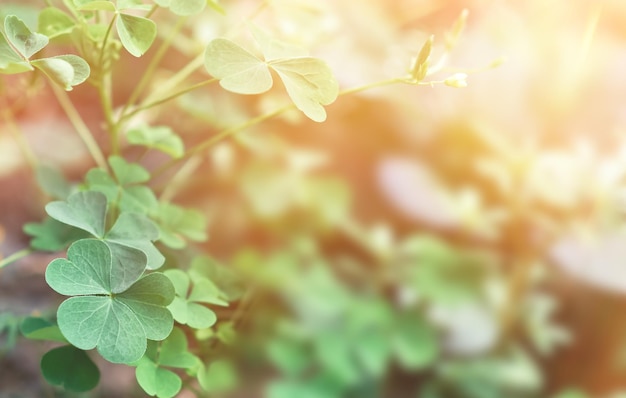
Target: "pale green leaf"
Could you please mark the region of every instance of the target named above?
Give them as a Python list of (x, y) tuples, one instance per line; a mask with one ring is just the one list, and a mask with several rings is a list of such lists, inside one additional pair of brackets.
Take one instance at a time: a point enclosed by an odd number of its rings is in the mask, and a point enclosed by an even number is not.
[(326, 118), (326, 113), (323, 105), (329, 105), (337, 98), (339, 86), (330, 69), (326, 63), (318, 58), (308, 57), (299, 57), (297, 58), (292, 58), (272, 60), (268, 63), (279, 75), (290, 97), (298, 109), (302, 111), (309, 118), (317, 122), (323, 122)]
[(51, 39), (62, 35), (71, 33), (77, 23), (67, 14), (55, 7), (47, 7), (40, 12), (38, 19), (38, 31)]
[(66, 91), (71, 91), (73, 87), (85, 81), (89, 75), (90, 71), (89, 65), (80, 57), (73, 55), (61, 55), (56, 57), (44, 58), (31, 61), (31, 64), (42, 71), (53, 81), (63, 87)]
[(86, 231), (97, 237), (104, 237), (105, 217), (107, 206), (107, 198), (101, 193), (88, 191), (86, 192), (78, 192), (69, 196), (66, 201), (58, 201), (52, 202), (46, 205), (46, 212), (53, 218), (64, 223)]
[(188, 343), (184, 332), (178, 328), (174, 328), (169, 336), (162, 342), (159, 353), (158, 360), (158, 364), (162, 366), (174, 367), (178, 368), (191, 369), (199, 365), (199, 359), (188, 351)]
[(125, 159), (119, 156), (112, 156), (108, 159), (117, 182), (121, 185), (126, 185), (146, 182), (149, 180), (150, 176), (149, 172), (144, 168), (137, 164), (127, 162)]
[(114, 4), (110, 1), (106, 0), (92, 0), (88, 1), (80, 1), (81, 5), (77, 5), (77, 9), (83, 11), (106, 11), (115, 12), (116, 8)]
[(27, 27), (21, 19), (13, 15), (9, 15), (5, 19), (4, 23), (5, 33), (8, 40), (12, 45), (25, 59), (29, 59), (33, 55), (41, 50), (47, 45), (49, 40), (47, 36), (39, 33), (33, 32)]
[(229, 40), (221, 38), (217, 38), (210, 42), (206, 48), (205, 57), (205, 66), (208, 72), (216, 78), (220, 80), (220, 85), (226, 90), (241, 94), (259, 94), (267, 91), (272, 87), (273, 81), (269, 70), (267, 64), (240, 46)]
[(123, 46), (129, 53), (136, 57), (140, 57), (149, 49), (157, 35), (157, 28), (154, 22), (146, 18), (125, 14), (119, 14), (116, 23), (116, 28)]
[(151, 7), (151, 5), (142, 3), (140, 0), (117, 0), (117, 6), (118, 10), (134, 9), (135, 10), (149, 10)]
[(178, 375), (171, 371), (160, 367), (151, 361), (147, 360), (142, 360), (136, 368), (136, 378), (138, 383), (147, 394), (151, 396), (155, 396), (159, 398), (171, 398), (177, 395), (182, 386), (182, 381)]
[(171, 128), (164, 126), (153, 127), (147, 126), (141, 126), (130, 130), (127, 134), (128, 141), (132, 144), (137, 145), (141, 145), (158, 150), (167, 154), (174, 158), (179, 158), (183, 156), (184, 152), (184, 144), (182, 140)]
[(265, 58), (268, 61), (279, 59), (283, 59), (301, 57), (305, 57), (309, 55), (306, 49), (292, 44), (280, 41), (272, 37), (265, 31), (253, 25), (252, 24), (251, 29), (254, 39), (258, 43)]
[(172, 248), (182, 248), (186, 245), (185, 238), (195, 241), (203, 241), (207, 239), (206, 230), (206, 220), (203, 214), (196, 210), (186, 209), (176, 205), (168, 203), (161, 203), (154, 215), (160, 231), (160, 239), (162, 243)]
[(33, 67), (18, 54), (9, 44), (5, 36), (0, 31), (0, 73), (5, 74), (15, 74), (33, 70)]
[(60, 170), (52, 166), (43, 164), (39, 164), (36, 169), (36, 179), (41, 189), (47, 194), (57, 199), (64, 199), (68, 197), (71, 191), (71, 186)]
[(169, 0), (169, 9), (175, 14), (181, 16), (189, 16), (197, 14), (203, 11), (207, 4), (207, 0)]

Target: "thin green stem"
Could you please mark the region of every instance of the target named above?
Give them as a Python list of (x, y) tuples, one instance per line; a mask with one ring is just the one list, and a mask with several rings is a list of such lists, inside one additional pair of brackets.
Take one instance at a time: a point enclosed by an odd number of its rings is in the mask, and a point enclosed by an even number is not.
[(104, 169), (107, 169), (107, 163), (103, 154), (98, 144), (93, 137), (89, 129), (81, 117), (79, 113), (69, 98), (66, 92), (54, 84), (51, 84), (52, 90), (58, 102), (61, 106), (66, 114), (70, 122), (73, 126), (87, 148), (87, 149), (98, 166)]
[(112, 29), (117, 17), (117, 13), (116, 15), (115, 13), (109, 24), (102, 43), (102, 47), (100, 50), (99, 58), (98, 59), (98, 65), (103, 65), (104, 56), (109, 37), (111, 33)]
[(204, 53), (201, 53), (184, 67), (174, 75), (165, 82), (161, 84), (159, 88), (155, 92), (150, 94), (146, 99), (146, 101), (150, 101), (154, 98), (158, 98), (164, 95), (163, 93), (171, 92), (199, 68), (204, 64), (204, 60), (205, 56)]
[(390, 85), (399, 83), (403, 83), (406, 81), (402, 78), (390, 78), (392, 79), (387, 79), (376, 82), (363, 85), (344, 90), (339, 93), (338, 96), (348, 95), (368, 90), (373, 88)]
[(159, 5), (158, 4), (154, 4), (148, 12), (144, 16), (144, 18), (149, 18), (159, 9)]
[(5, 258), (0, 261), (0, 269), (17, 261), (33, 253), (33, 249), (27, 248), (14, 253), (11, 255)]
[(182, 161), (187, 161), (192, 157), (222, 140), (243, 130), (272, 118), (286, 111), (295, 107), (292, 103), (283, 107), (248, 120), (245, 122), (236, 126), (225, 129), (190, 149), (183, 157), (177, 159), (173, 159), (159, 167), (153, 174), (153, 177), (158, 176), (173, 166)]
[(113, 155), (119, 154), (120, 149), (119, 140), (119, 126), (114, 119), (113, 110), (112, 97), (110, 92), (111, 84), (111, 79), (110, 70), (104, 75), (102, 76), (102, 80), (96, 85), (106, 122), (108, 132), (110, 136), (111, 144), (111, 150)]
[(208, 79), (195, 84), (188, 87), (165, 97), (145, 104), (140, 105), (133, 110), (121, 116), (119, 120), (121, 122), (133, 116), (138, 113), (148, 109), (164, 103), (181, 96), (187, 93), (217, 81), (217, 79)]
[(139, 82), (135, 87), (129, 98), (121, 111), (121, 115), (123, 115), (127, 112), (128, 108), (134, 104), (147, 85), (151, 80), (156, 69), (167, 51), (171, 45), (172, 41), (183, 26), (186, 18), (180, 16), (172, 30), (161, 44), (142, 76)]

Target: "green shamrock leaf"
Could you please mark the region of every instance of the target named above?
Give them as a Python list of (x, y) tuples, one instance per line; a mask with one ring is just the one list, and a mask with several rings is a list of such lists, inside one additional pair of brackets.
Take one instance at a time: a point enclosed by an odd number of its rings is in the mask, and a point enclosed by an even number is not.
[(82, 392), (90, 390), (97, 386), (100, 377), (100, 373), (97, 367), (89, 357), (86, 352), (70, 345), (66, 345), (52, 349), (43, 356), (41, 362), (41, 368), (43, 376), (50, 384), (60, 386), (67, 390), (77, 392)]
[(147, 394), (161, 398), (169, 398), (175, 396), (180, 390), (182, 382), (179, 376), (175, 373), (163, 367), (191, 369), (201, 366), (199, 358), (189, 352), (187, 340), (184, 332), (180, 329), (174, 328), (169, 336), (161, 342), (149, 341), (146, 353), (137, 364), (136, 375), (138, 382)]
[(76, 26), (76, 22), (70, 16), (59, 9), (54, 7), (48, 7), (39, 12), (38, 23), (38, 31), (50, 38), (54, 38), (62, 35), (71, 33)]
[(199, 303), (222, 305), (228, 304), (219, 298), (220, 293), (218, 288), (209, 280), (205, 278), (195, 278), (193, 282), (193, 287), (190, 291), (191, 280), (188, 274), (178, 269), (164, 271), (164, 273), (173, 284), (176, 292), (176, 296), (168, 308), (170, 309), (176, 321), (182, 324), (186, 324), (197, 329), (204, 329), (212, 326), (217, 320), (215, 313), (208, 308)]
[(0, 72), (4, 74), (15, 74), (33, 70), (33, 68), (28, 61), (25, 61), (11, 46), (4, 35), (0, 31)]
[(146, 169), (137, 164), (128, 163), (122, 158), (118, 156), (113, 156), (109, 158), (109, 163), (113, 172), (112, 176), (103, 169), (95, 168), (89, 171), (86, 176), (86, 181), (89, 189), (103, 193), (110, 203), (118, 206), (121, 211), (128, 211), (146, 214), (148, 211), (156, 206), (157, 200), (152, 190), (143, 184), (150, 179), (150, 174)]
[(157, 28), (155, 23), (149, 19), (137, 16), (120, 13), (116, 21), (116, 28), (122, 44), (127, 51), (132, 55), (136, 57), (142, 56), (151, 46), (157, 34)]
[(69, 246), (74, 241), (84, 238), (89, 237), (89, 234), (84, 231), (66, 224), (58, 221), (50, 217), (46, 217), (42, 223), (28, 223), (24, 225), (23, 230), (26, 234), (32, 237), (30, 245), (33, 249), (41, 251), (48, 251), (53, 252), (63, 250)]
[(205, 391), (218, 394), (227, 392), (233, 390), (239, 382), (236, 370), (231, 361), (219, 359), (212, 362), (206, 367), (202, 364), (197, 376), (201, 386)]
[(178, 249), (185, 247), (186, 243), (185, 238), (195, 241), (203, 241), (207, 239), (206, 230), (206, 220), (202, 213), (196, 210), (186, 209), (171, 203), (160, 203), (153, 216), (159, 228), (162, 243), (172, 248)]
[(20, 325), (20, 331), (26, 338), (36, 340), (48, 340), (67, 343), (67, 341), (61, 332), (58, 326), (43, 318), (39, 317), (29, 317), (24, 318)]
[[(107, 208), (107, 199), (103, 193), (92, 191), (74, 193), (68, 197), (67, 201), (60, 201), (52, 202), (46, 205), (46, 210), (51, 217), (66, 224), (88, 232), (95, 237), (103, 240), (110, 250), (115, 253), (114, 261), (139, 261), (138, 267), (153, 269), (159, 268), (163, 264), (165, 259), (152, 242), (158, 239), (159, 232), (155, 224), (145, 216), (138, 213), (122, 212), (111, 229), (106, 233), (104, 232)], [(138, 250), (143, 253), (145, 257), (141, 258), (132, 255), (133, 250)], [(134, 177), (127, 176), (131, 181)], [(131, 251), (130, 255), (124, 252)]]
[(182, 16), (189, 16), (197, 14), (204, 10), (208, 0), (155, 0), (155, 3), (162, 7), (169, 8), (171, 12), (177, 15)]
[(48, 44), (49, 40), (47, 36), (31, 31), (21, 19), (14, 15), (9, 15), (5, 18), (4, 27), (7, 39), (15, 50), (26, 60), (42, 49)]
[(59, 307), (57, 313), (58, 326), (63, 334), (72, 345), (84, 350), (96, 348), (101, 355), (110, 362), (119, 363), (128, 363), (136, 361), (142, 357), (147, 347), (146, 339), (163, 340), (170, 334), (173, 326), (173, 317), (166, 307), (172, 302), (175, 294), (173, 285), (167, 277), (160, 273), (154, 273), (141, 277), (143, 273), (142, 261), (136, 258), (146, 257), (144, 253), (138, 250), (129, 249), (124, 251), (125, 258), (115, 261), (114, 254), (106, 243), (95, 239), (84, 239), (74, 243), (68, 250), (67, 259), (55, 259), (48, 265), (45, 275), (46, 281), (52, 289), (63, 295), (74, 296), (64, 301)]
[(205, 53), (205, 67), (210, 74), (219, 79), (221, 86), (227, 90), (241, 94), (259, 94), (267, 91), (274, 85), (269, 68), (275, 70), (283, 82), (288, 94), (298, 109), (311, 119), (318, 122), (326, 120), (326, 113), (323, 106), (331, 104), (337, 98), (339, 86), (330, 69), (326, 63), (320, 59), (308, 56), (301, 48), (270, 39), (259, 30), (255, 30), (255, 37), (263, 50), (265, 61), (260, 59), (237, 44), (227, 39), (221, 38), (215, 39), (208, 44)]
[(184, 145), (182, 139), (174, 133), (172, 129), (166, 126), (150, 127), (152, 126), (141, 126), (130, 130), (127, 134), (128, 141), (132, 144), (137, 145), (141, 145), (158, 150), (167, 154), (174, 158), (179, 158), (183, 156), (184, 152)]
[(47, 58), (43, 58), (31, 61), (31, 64), (43, 72), (53, 81), (61, 86), (67, 91), (71, 91), (73, 86), (83, 83), (89, 76), (90, 72), (90, 68), (87, 62), (78, 56), (69, 54), (70, 55), (63, 55)]

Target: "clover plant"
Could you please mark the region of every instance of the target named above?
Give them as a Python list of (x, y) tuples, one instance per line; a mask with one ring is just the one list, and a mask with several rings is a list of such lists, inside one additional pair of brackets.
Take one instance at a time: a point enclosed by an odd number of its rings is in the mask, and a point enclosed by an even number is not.
[[(332, 273), (330, 259), (316, 258), (310, 268), (299, 269), (296, 257), (260, 260), (227, 267), (210, 258), (200, 244), (208, 239), (206, 210), (173, 201), (177, 189), (188, 184), (195, 163), (209, 148), (273, 117), (294, 109), (313, 121), (322, 122), (333, 115), (328, 107), (340, 96), (390, 84), (466, 86), (465, 72), (438, 79), (430, 77), (441, 71), (442, 63), (432, 63), (435, 39), (429, 36), (408, 66), (406, 74), (357, 87), (341, 87), (329, 65), (286, 37), (274, 37), (269, 28), (254, 23), (254, 16), (194, 48), (196, 58), (176, 72), (165, 73), (166, 56), (177, 41), (191, 40), (185, 26), (208, 13), (228, 13), (228, 6), (212, 0), (46, 0), (44, 9), (33, 9), (38, 23), (29, 24), (13, 13), (4, 17), (0, 38), (0, 74), (27, 76), (33, 88), (44, 79), (90, 154), (93, 166), (79, 178), (68, 181), (61, 172), (31, 159), (33, 170), (50, 201), (45, 207), (46, 217), (23, 228), (31, 238), (31, 248), (4, 259), (2, 267), (36, 250), (61, 256), (49, 262), (44, 277), (51, 289), (63, 296), (53, 313), (22, 318), (0, 313), (0, 330), (8, 330), (12, 340), (19, 323), (24, 337), (61, 343), (43, 355), (40, 366), (46, 382), (69, 391), (82, 392), (95, 388), (100, 378), (92, 350), (109, 362), (135, 367), (136, 383), (150, 396), (173, 397), (185, 388), (199, 396), (219, 395), (233, 388), (238, 378), (234, 364), (221, 352), (240, 338), (238, 331), (254, 291), (274, 286), (276, 294), (286, 299), (295, 316), (268, 345), (269, 356), (285, 377), (268, 388), (269, 397), (326, 397), (364, 394), (372, 382), (380, 383), (392, 362), (414, 372), (437, 372), (439, 380), (456, 378), (458, 364), (437, 365), (443, 355), (438, 332), (421, 304), (402, 309), (392, 304), (380, 290), (354, 292)], [(150, 113), (189, 93), (215, 94), (206, 87), (214, 82), (233, 95), (277, 94), (285, 104), (202, 138), (181, 135), (167, 118), (153, 125)], [(467, 281), (456, 260), (457, 254), (436, 247), (430, 261), (406, 278), (428, 303), (446, 301), (440, 293), (449, 289), (455, 297), (474, 297), (487, 272)], [(340, 225), (348, 232), (344, 203), (347, 196), (341, 182), (305, 177), (302, 183), (313, 199), (283, 197), (280, 202), (321, 215), (312, 224)], [(89, 126), (68, 91), (85, 84), (95, 91), (102, 111), (102, 135)], [(115, 90), (117, 76), (139, 67), (139, 79), (122, 104)], [(467, 15), (463, 13), (446, 37), (444, 59), (457, 42)], [(15, 120), (14, 110), (34, 94), (27, 90), (19, 101), (2, 111), (7, 120)], [(286, 93), (273, 87), (277, 76)], [(275, 284), (288, 277), (284, 292)], [(254, 41), (243, 41), (242, 36), (249, 32)], [(146, 63), (135, 60), (148, 55)]]

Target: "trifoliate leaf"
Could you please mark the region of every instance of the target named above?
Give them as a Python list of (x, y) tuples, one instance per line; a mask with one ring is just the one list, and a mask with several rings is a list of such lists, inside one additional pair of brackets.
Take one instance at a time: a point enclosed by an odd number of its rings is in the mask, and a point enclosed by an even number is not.
[(75, 55), (63, 55), (55, 57), (43, 58), (31, 61), (31, 64), (42, 71), (54, 82), (60, 85), (67, 91), (71, 91), (73, 87), (85, 81), (89, 75), (90, 71), (89, 65), (81, 58)]
[(113, 156), (109, 158), (109, 164), (110, 164), (117, 182), (121, 185), (126, 185), (146, 182), (149, 180), (150, 176), (149, 172), (144, 168), (137, 164), (130, 163), (118, 156)]
[(92, 169), (87, 173), (86, 180), (88, 188), (102, 193), (107, 197), (109, 202), (117, 206), (123, 211), (137, 212), (145, 214), (157, 205), (157, 200), (152, 190), (146, 186), (138, 184), (148, 181), (150, 175), (147, 170), (137, 164), (128, 163), (122, 158), (117, 156), (113, 156), (109, 159), (109, 163), (113, 172), (113, 177), (104, 170), (97, 168)]
[(273, 81), (269, 70), (267, 64), (240, 46), (229, 40), (221, 38), (217, 38), (210, 42), (206, 49), (205, 56), (205, 66), (208, 72), (216, 78), (220, 80), (220, 85), (226, 90), (241, 94), (259, 94), (267, 91), (272, 87)]
[(51, 39), (62, 35), (71, 33), (77, 23), (67, 14), (55, 7), (48, 7), (39, 12), (38, 23), (38, 31)]
[(207, 287), (206, 284), (194, 284), (193, 290), (189, 291), (190, 281), (189, 276), (181, 270), (174, 269), (165, 271), (164, 273), (174, 285), (176, 293), (176, 297), (168, 307), (176, 321), (181, 324), (186, 324), (197, 329), (204, 329), (212, 326), (217, 321), (217, 317), (213, 311), (198, 302), (207, 302), (211, 303), (211, 297), (217, 300), (217, 292), (213, 293), (209, 292), (200, 292)]
[(104, 235), (105, 221), (105, 217), (107, 206), (107, 199), (102, 193), (89, 191), (85, 192), (78, 192), (68, 197), (66, 201), (57, 201), (46, 204), (46, 212), (53, 218), (64, 223), (86, 231), (97, 237), (101, 237)]
[(2, 32), (0, 32), (0, 73), (7, 74), (13, 74), (33, 70), (33, 67), (18, 54), (10, 45)]
[(141, 145), (158, 150), (167, 154), (174, 158), (179, 158), (183, 156), (184, 152), (184, 144), (182, 140), (171, 128), (164, 126), (153, 127), (147, 126), (140, 127), (131, 129), (127, 134), (127, 138), (130, 143), (136, 145)]
[(5, 18), (4, 25), (6, 37), (11, 44), (25, 59), (29, 59), (33, 55), (45, 47), (49, 41), (48, 37), (42, 34), (31, 31), (21, 19), (13, 15), (10, 15)]
[(187, 369), (192, 369), (200, 364), (199, 358), (189, 352), (187, 339), (184, 332), (178, 328), (174, 328), (169, 336), (161, 344), (157, 362), (159, 365), (164, 366)]
[(186, 244), (185, 238), (195, 241), (203, 241), (207, 239), (206, 230), (206, 220), (203, 214), (196, 210), (186, 209), (176, 205), (168, 203), (160, 203), (153, 217), (156, 221), (160, 231), (160, 239), (162, 243), (172, 248), (183, 248)]
[(44, 377), (49, 384), (60, 386), (69, 391), (80, 392), (88, 391), (97, 386), (100, 377), (100, 373), (97, 367), (89, 357), (86, 352), (70, 345), (66, 345), (52, 349), (43, 356), (41, 362), (41, 369)]
[(116, 263), (109, 247), (106, 243), (93, 239), (84, 239), (73, 244), (67, 252), (68, 259), (55, 259), (48, 265), (45, 276), (48, 284), (60, 294), (77, 296), (65, 300), (59, 307), (57, 314), (58, 324), (63, 334), (72, 345), (85, 350), (96, 348), (105, 359), (115, 363), (129, 363), (139, 360), (146, 350), (146, 339), (163, 340), (169, 335), (173, 326), (172, 314), (166, 308), (174, 298), (174, 289), (168, 278), (162, 274), (153, 273), (139, 279), (144, 269), (141, 264), (145, 262), (145, 255), (137, 250), (127, 250), (123, 263)]
[(298, 109), (302, 111), (309, 118), (317, 122), (323, 122), (326, 118), (326, 113), (323, 105), (328, 105), (336, 100), (338, 93), (338, 84), (333, 75), (331, 70), (325, 62), (317, 58), (309, 57), (300, 57), (296, 58), (271, 60), (268, 63), (279, 75), (290, 97)]
[(129, 53), (136, 57), (140, 57), (149, 49), (157, 35), (157, 31), (156, 24), (151, 20), (142, 17), (125, 14), (119, 14), (116, 23), (117, 31), (123, 46)]

